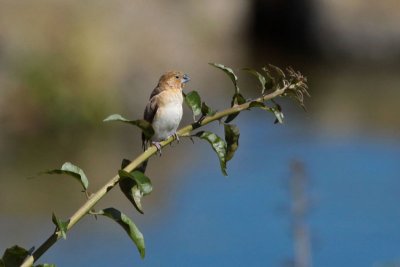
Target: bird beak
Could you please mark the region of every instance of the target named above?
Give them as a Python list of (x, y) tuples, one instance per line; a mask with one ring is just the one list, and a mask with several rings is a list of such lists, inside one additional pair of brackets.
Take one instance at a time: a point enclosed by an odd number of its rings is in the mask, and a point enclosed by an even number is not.
[(182, 79), (182, 83), (186, 83), (190, 81), (190, 77), (186, 74), (184, 74)]

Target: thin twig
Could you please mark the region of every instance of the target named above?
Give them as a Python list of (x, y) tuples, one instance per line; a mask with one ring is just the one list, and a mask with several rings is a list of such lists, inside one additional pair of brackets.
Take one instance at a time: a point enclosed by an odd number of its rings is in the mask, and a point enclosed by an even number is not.
[[(119, 181), (120, 177), (117, 175), (112, 178), (102, 187), (96, 192), (92, 194), (88, 200), (71, 216), (65, 231), (69, 230), (87, 214), (90, 213), (95, 204), (107, 194)], [(231, 114), (239, 112), (248, 109), (251, 102), (250, 101), (243, 104), (232, 107), (218, 112), (211, 116), (207, 116), (202, 120), (186, 126), (180, 129), (177, 134), (181, 136), (187, 136), (193, 130), (218, 120)], [(26, 258), (21, 267), (30, 267), (38, 259), (53, 245), (61, 238), (61, 234), (55, 232), (37, 249), (31, 255)], [(141, 163), (145, 161), (156, 153), (158, 149), (154, 146), (151, 146), (124, 168), (125, 171), (130, 172), (137, 168)], [(288, 88), (289, 85), (285, 85), (282, 89), (278, 89), (271, 93), (255, 99), (255, 101), (264, 102), (272, 99), (283, 94)], [(171, 137), (160, 143), (161, 147), (164, 147), (176, 139)]]

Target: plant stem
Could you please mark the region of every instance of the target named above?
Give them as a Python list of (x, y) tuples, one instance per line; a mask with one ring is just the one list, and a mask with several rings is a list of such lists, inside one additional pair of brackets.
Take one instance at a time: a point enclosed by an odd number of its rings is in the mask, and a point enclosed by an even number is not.
[[(218, 112), (211, 116), (204, 118), (201, 122), (190, 124), (180, 129), (177, 133), (180, 136), (187, 136), (193, 130), (234, 113), (240, 112), (249, 108), (251, 101), (265, 102), (283, 94), (288, 87), (288, 84), (282, 88), (278, 89), (271, 93), (240, 105), (237, 105), (227, 109)], [(119, 181), (120, 177), (116, 175), (101, 188), (96, 193), (92, 194), (88, 200), (70, 217), (67, 227), (67, 231), (71, 229), (75, 224), (91, 211), (95, 204), (107, 194)], [(61, 234), (56, 231), (37, 249), (31, 255), (26, 258), (21, 267), (27, 267), (32, 266), (34, 262), (38, 259), (53, 245), (61, 238)], [(149, 158), (157, 152), (156, 146), (151, 146), (123, 169), (129, 173), (139, 166), (143, 162)], [(171, 137), (160, 143), (162, 148), (173, 141), (175, 137)]]

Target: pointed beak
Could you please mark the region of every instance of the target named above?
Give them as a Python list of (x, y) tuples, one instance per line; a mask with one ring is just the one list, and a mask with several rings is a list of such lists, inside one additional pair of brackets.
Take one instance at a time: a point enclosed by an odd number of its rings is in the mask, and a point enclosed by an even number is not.
[(186, 83), (190, 81), (190, 77), (186, 74), (184, 74), (182, 79), (182, 83)]

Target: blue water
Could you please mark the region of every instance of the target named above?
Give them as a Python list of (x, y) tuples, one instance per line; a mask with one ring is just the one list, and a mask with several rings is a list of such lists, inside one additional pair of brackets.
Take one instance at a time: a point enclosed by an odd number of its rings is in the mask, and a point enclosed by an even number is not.
[(147, 251), (146, 259), (141, 260), (135, 248), (119, 227), (106, 219), (94, 223), (89, 218), (80, 223), (68, 236), (68, 240), (60, 242), (42, 258), (39, 262), (53, 262), (60, 266), (280, 266), (292, 258), (293, 254), (289, 206), (290, 196), (287, 186), (287, 179), (290, 175), (289, 164), (293, 158), (303, 161), (309, 180), (309, 194), (313, 204), (307, 220), (312, 233), (312, 253), (314, 266), (331, 267), (346, 266), (361, 267), (388, 262), (400, 261), (400, 144), (399, 140), (368, 136), (350, 136), (338, 138), (324, 136), (311, 126), (304, 127), (300, 124), (273, 125), (270, 117), (250, 121), (245, 114), (238, 122), (241, 129), (240, 148), (228, 168), (229, 177), (222, 177), (216, 157), (206, 144), (196, 143), (202, 154), (192, 169), (184, 169), (179, 173), (185, 177), (169, 199), (168, 210), (145, 215), (151, 220), (143, 220), (134, 212), (135, 220), (145, 236)]

